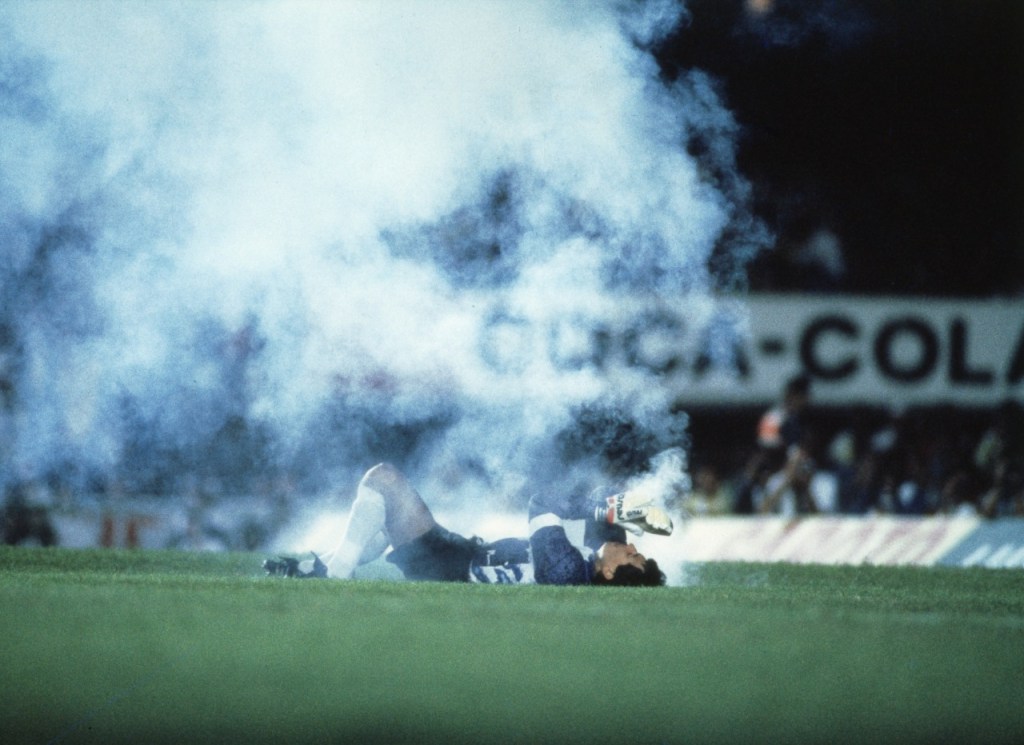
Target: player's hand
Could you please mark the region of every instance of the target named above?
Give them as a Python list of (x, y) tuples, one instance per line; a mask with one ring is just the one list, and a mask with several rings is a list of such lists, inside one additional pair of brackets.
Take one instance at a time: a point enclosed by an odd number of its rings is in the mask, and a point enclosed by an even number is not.
[(671, 519), (665, 511), (654, 504), (650, 496), (635, 492), (627, 491), (608, 497), (603, 505), (599, 505), (595, 511), (595, 520), (618, 525), (638, 536), (646, 532), (662, 535), (670, 535), (674, 529)]

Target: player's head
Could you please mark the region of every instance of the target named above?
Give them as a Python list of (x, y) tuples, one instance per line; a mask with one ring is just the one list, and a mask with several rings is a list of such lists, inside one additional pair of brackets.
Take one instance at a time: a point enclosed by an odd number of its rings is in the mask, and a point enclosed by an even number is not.
[(655, 561), (639, 553), (634, 545), (615, 542), (607, 542), (598, 550), (594, 566), (595, 570), (592, 584), (605, 585), (636, 586), (663, 586), (667, 580)]

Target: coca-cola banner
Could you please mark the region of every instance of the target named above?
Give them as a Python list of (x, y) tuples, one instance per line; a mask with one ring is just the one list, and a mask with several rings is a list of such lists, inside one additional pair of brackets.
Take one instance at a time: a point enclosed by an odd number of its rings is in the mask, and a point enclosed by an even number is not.
[[(723, 304), (702, 330), (688, 335), (685, 313), (674, 330), (680, 334), (676, 364), (661, 366), (684, 403), (763, 403), (777, 398), (784, 381), (797, 372), (807, 372), (814, 380), (814, 401), (826, 404), (911, 405), (954, 404), (974, 406), (992, 405), (1007, 398), (1024, 396), (1024, 300), (956, 301), (869, 297), (757, 295)], [(666, 323), (646, 333), (665, 334)], [(642, 354), (634, 357), (635, 364), (645, 364)]]

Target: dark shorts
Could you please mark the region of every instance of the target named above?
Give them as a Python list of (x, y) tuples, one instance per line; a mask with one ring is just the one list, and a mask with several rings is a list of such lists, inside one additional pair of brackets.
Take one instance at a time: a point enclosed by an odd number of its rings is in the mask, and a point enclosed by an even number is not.
[(436, 525), (429, 531), (410, 542), (394, 549), (387, 557), (387, 561), (396, 565), (409, 580), (458, 582), (468, 582), (470, 578), (470, 564), (485, 545), (480, 538), (467, 538)]

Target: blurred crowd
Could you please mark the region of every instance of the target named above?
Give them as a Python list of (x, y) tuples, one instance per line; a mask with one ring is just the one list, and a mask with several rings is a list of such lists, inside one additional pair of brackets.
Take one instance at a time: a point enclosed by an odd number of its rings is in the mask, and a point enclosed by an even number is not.
[[(676, 507), (693, 516), (738, 515), (966, 515), (986, 517), (1024, 517), (1024, 406), (1012, 399), (988, 409), (946, 407), (896, 408), (846, 408), (814, 405), (812, 380), (800, 375), (786, 382), (778, 403), (764, 411), (750, 410), (739, 416), (734, 407), (702, 412), (687, 412), (691, 489), (680, 493)], [(182, 489), (161, 495), (176, 500), (186, 513), (185, 525), (168, 538), (167, 547), (252, 550), (267, 542), (274, 526), (284, 524), (301, 500), (288, 479), (267, 479), (258, 489), (241, 492), (219, 479), (190, 479)], [(0, 538), (7, 544), (54, 545), (60, 541), (52, 519), (54, 511), (90, 508), (110, 518), (129, 495), (144, 494), (113, 482), (84, 493), (57, 477), (54, 481), (8, 481), (0, 496)], [(606, 455), (633, 474), (646, 467), (654, 442), (616, 420), (599, 417), (593, 423), (584, 417), (573, 432), (582, 438), (577, 445), (585, 455), (594, 438), (586, 436), (593, 427), (605, 438)], [(101, 545), (115, 545), (105, 526)]]
[(1010, 399), (989, 410), (962, 410), (951, 407), (891, 408), (879, 411), (814, 409), (811, 380), (798, 376), (787, 382), (779, 404), (762, 413), (746, 441), (725, 453), (695, 453), (692, 458), (693, 489), (678, 505), (693, 515), (754, 514), (794, 515), (824, 513), (850, 514), (1024, 516), (1024, 406)]

